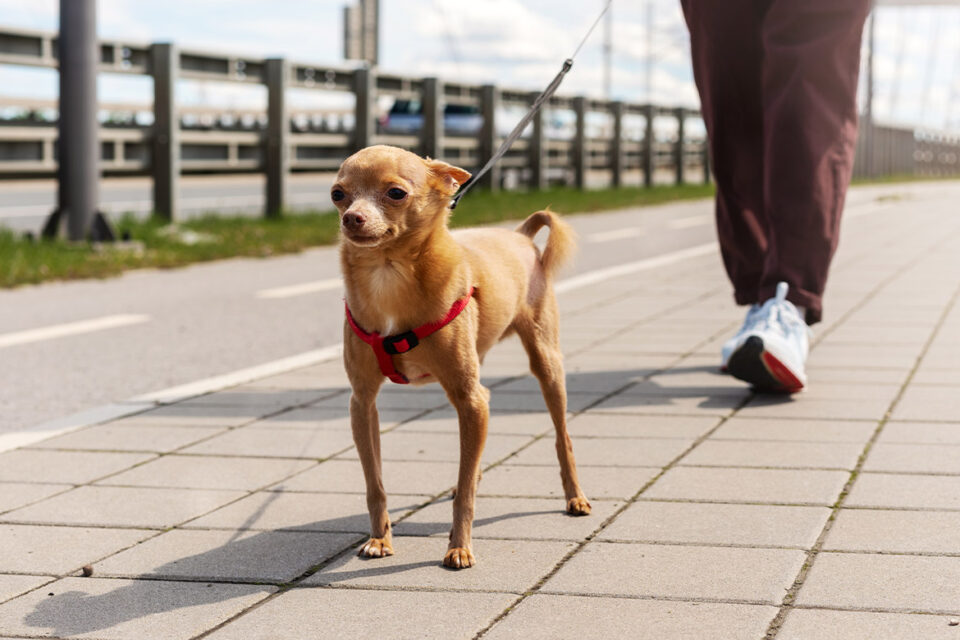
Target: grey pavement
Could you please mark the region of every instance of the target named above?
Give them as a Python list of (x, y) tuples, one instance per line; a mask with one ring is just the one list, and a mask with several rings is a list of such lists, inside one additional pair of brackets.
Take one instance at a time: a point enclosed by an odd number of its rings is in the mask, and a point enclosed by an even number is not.
[[(389, 387), (382, 392), (384, 474), (395, 531), (395, 557), (367, 560), (354, 557), (367, 529), (364, 489), (347, 422), (345, 377), (338, 359), (300, 367), (85, 428), (0, 455), (0, 638), (458, 638), (829, 639), (960, 640), (960, 531), (960, 306), (960, 219), (956, 215), (956, 184), (899, 186), (896, 198), (877, 186), (854, 193), (809, 362), (810, 389), (793, 397), (759, 396), (717, 371), (718, 345), (742, 321), (714, 252), (567, 291), (560, 296), (574, 447), (593, 514), (579, 519), (564, 515), (550, 425), (516, 340), (495, 347), (482, 371), (494, 406), (475, 523), (476, 568), (457, 572), (442, 568), (458, 450), (456, 418), (436, 390)], [(594, 232), (611, 232), (648, 214), (627, 212), (574, 219)], [(585, 246), (588, 270), (598, 268), (614, 242)], [(708, 211), (705, 202), (680, 206)]]

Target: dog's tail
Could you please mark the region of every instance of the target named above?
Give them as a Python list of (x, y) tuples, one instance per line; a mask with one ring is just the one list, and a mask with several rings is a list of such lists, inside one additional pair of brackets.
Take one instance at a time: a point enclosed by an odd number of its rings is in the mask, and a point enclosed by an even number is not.
[(576, 235), (571, 226), (562, 220), (554, 213), (548, 210), (543, 210), (530, 215), (516, 230), (532, 239), (543, 226), (549, 227), (550, 231), (541, 259), (541, 263), (547, 276), (551, 276), (572, 257), (576, 250)]

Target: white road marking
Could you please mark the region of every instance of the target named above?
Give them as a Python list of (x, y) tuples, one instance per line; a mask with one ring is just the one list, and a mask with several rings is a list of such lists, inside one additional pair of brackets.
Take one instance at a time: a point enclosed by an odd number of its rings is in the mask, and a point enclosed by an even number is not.
[(267, 299), (279, 299), (292, 297), (341, 288), (343, 283), (341, 278), (333, 278), (331, 279), (321, 280), (274, 288), (261, 290), (256, 293), (256, 298)]
[(711, 223), (714, 219), (714, 214), (703, 214), (669, 221), (668, 220), (667, 227), (673, 230), (690, 228), (705, 225)]
[(150, 316), (139, 314), (118, 314), (93, 319), (44, 327), (36, 329), (0, 334), (0, 348), (22, 345), (58, 338), (143, 323), (150, 320)]
[(644, 235), (644, 230), (639, 227), (627, 227), (625, 228), (612, 230), (610, 231), (594, 233), (586, 236), (586, 241), (590, 243), (604, 243), (624, 239), (638, 237)]
[(261, 364), (221, 375), (208, 378), (131, 398), (126, 402), (136, 403), (151, 402), (159, 404), (167, 404), (181, 401), (189, 398), (245, 383), (265, 377), (312, 365), (338, 357), (342, 352), (342, 343)]
[(713, 242), (686, 249), (642, 260), (588, 272), (557, 282), (554, 286), (556, 293), (563, 293), (614, 278), (680, 262), (688, 259), (705, 255), (718, 251), (718, 244)]

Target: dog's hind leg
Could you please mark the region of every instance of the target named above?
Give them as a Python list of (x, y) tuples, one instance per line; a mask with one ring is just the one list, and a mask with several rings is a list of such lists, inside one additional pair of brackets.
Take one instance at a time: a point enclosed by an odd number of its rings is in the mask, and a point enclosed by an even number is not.
[(518, 321), (514, 325), (528, 355), (531, 371), (538, 380), (556, 431), (556, 448), (566, 503), (567, 512), (573, 515), (588, 515), (591, 511), (591, 505), (580, 488), (571, 439), (568, 432), (566, 420), (567, 398), (565, 384), (565, 376), (559, 343), (556, 306), (552, 294), (548, 293), (550, 299), (546, 301), (538, 320)]

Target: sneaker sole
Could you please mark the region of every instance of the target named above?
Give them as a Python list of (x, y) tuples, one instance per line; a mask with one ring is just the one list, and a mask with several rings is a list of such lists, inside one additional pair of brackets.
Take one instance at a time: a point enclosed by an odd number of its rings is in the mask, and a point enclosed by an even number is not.
[(803, 389), (804, 383), (792, 371), (770, 352), (766, 350), (762, 338), (755, 336), (750, 336), (731, 356), (727, 364), (727, 369), (731, 375), (752, 385), (760, 391), (779, 393), (794, 393)]

